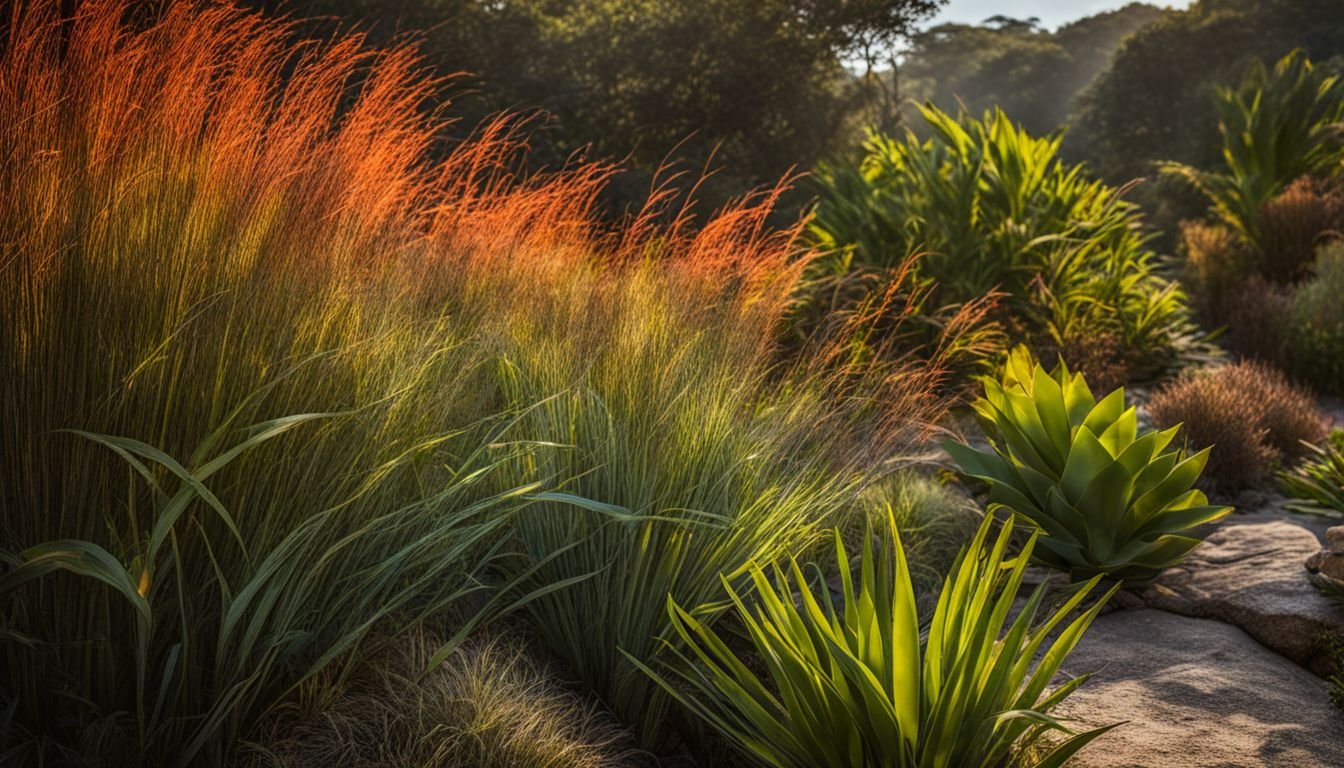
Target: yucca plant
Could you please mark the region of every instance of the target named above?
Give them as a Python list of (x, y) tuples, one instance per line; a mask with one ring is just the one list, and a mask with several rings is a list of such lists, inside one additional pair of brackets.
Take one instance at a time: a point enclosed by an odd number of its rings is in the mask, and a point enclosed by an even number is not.
[(1001, 382), (986, 378), (984, 396), (975, 403), (975, 414), (990, 443), (990, 452), (951, 441), (944, 445), (965, 474), (989, 484), (989, 501), (1036, 525), (1045, 533), (1033, 555), (1044, 564), (1070, 571), (1074, 577), (1084, 579), (1099, 575), (1130, 585), (1144, 583), (1185, 557), (1202, 540), (1189, 534), (1194, 527), (1226, 517), (1232, 508), (1210, 505), (1204, 493), (1192, 488), (1208, 460), (1209, 447), (1188, 456), (1183, 450), (1168, 450), (1180, 427), (1139, 433), (1135, 407), (1126, 407), (1123, 389), (1117, 389), (1098, 402), (1080, 374), (1071, 373), (1062, 362), (1049, 374), (1021, 346), (1010, 353)]
[(1309, 456), (1298, 466), (1279, 475), (1283, 491), (1293, 499), (1285, 507), (1299, 512), (1339, 517), (1344, 517), (1344, 430), (1334, 430), (1324, 446), (1309, 445)]
[(1251, 64), (1236, 87), (1219, 86), (1214, 95), (1220, 121), (1225, 169), (1211, 173), (1178, 163), (1163, 164), (1162, 171), (1186, 179), (1208, 197), (1218, 217), (1250, 243), (1259, 245), (1258, 219), (1262, 208), (1299, 176), (1336, 172), (1344, 159), (1344, 80), (1313, 65), (1303, 50), (1296, 50), (1279, 60), (1270, 71), (1259, 59)]
[[(835, 533), (835, 563), (840, 579), (839, 603), (823, 586), (821, 600), (796, 559), (783, 568), (753, 563), (750, 569), (752, 592), (723, 581), (754, 654), (742, 657), (723, 636), (671, 599), (667, 607), (682, 646), (660, 672), (644, 668), (688, 709), (761, 764), (783, 768), (993, 768), (1052, 731), (1066, 730), (1049, 712), (1088, 679), (1078, 676), (1048, 691), (1060, 667), (1107, 599), (1073, 616), (1100, 580), (1095, 578), (1037, 622), (1047, 585), (1039, 585), (1019, 612), (1009, 619), (1037, 534), (1033, 533), (1017, 557), (1006, 555), (1013, 528), (1011, 520), (991, 539), (992, 518), (987, 517), (945, 581), (926, 635), (922, 637), (913, 584), (893, 517), (879, 535), (865, 537), (857, 582), (841, 534)], [(1056, 767), (1113, 725), (1074, 734), (1022, 764), (1040, 768)]]
[(1080, 336), (1111, 336), (1118, 340), (1124, 363), (1141, 369), (1162, 367), (1193, 341), (1184, 293), (1160, 275), (1136, 206), (1122, 199), (1121, 191), (1089, 177), (1083, 166), (1068, 163), (1059, 157), (1060, 136), (1033, 137), (999, 110), (978, 118), (964, 113), (954, 116), (927, 105), (920, 110), (930, 137), (869, 135), (861, 165), (831, 164), (818, 170), (820, 199), (809, 233), (818, 247), (832, 254), (816, 268), (836, 274), (892, 269), (917, 252), (917, 276), (935, 284), (928, 306), (961, 305), (994, 290), (1003, 292), (998, 318), (1023, 341), (1063, 347)]

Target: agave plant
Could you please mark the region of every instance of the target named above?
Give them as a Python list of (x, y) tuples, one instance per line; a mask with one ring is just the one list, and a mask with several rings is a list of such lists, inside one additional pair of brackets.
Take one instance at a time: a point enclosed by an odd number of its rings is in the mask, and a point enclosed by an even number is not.
[[(712, 725), (741, 750), (765, 764), (785, 768), (931, 768), (1003, 765), (1008, 756), (1065, 727), (1048, 712), (1087, 680), (1078, 676), (1050, 691), (1049, 684), (1106, 599), (1068, 620), (1100, 580), (1092, 579), (1040, 623), (1036, 621), (1046, 585), (1038, 586), (1024, 607), (1010, 622), (1009, 615), (1037, 536), (1034, 532), (1017, 558), (1005, 556), (1013, 528), (1010, 520), (991, 541), (992, 520), (988, 516), (944, 583), (925, 641), (922, 645), (916, 597), (894, 518), (889, 515), (885, 536), (866, 536), (857, 584), (840, 532), (835, 533), (836, 566), (840, 574), (840, 605), (825, 588), (819, 600), (795, 559), (785, 569), (751, 566), (754, 599), (723, 581), (760, 663), (749, 666), (714, 629), (670, 599), (667, 608), (684, 647), (668, 665), (673, 681), (642, 667), (692, 712)], [(1022, 764), (1042, 768), (1058, 766), (1113, 725), (1067, 736)]]
[(1049, 374), (1020, 346), (1009, 355), (1002, 381), (986, 380), (984, 397), (975, 403), (976, 416), (992, 446), (989, 452), (951, 441), (945, 446), (964, 473), (988, 483), (991, 502), (1040, 527), (1045, 533), (1035, 554), (1039, 561), (1086, 579), (1099, 574), (1130, 585), (1142, 583), (1184, 558), (1202, 539), (1189, 534), (1194, 527), (1223, 518), (1232, 508), (1209, 505), (1205, 495), (1192, 487), (1208, 460), (1209, 447), (1188, 456), (1183, 450), (1167, 450), (1181, 426), (1139, 434), (1135, 409), (1126, 407), (1122, 388), (1097, 401), (1081, 375), (1072, 373), (1062, 362)]

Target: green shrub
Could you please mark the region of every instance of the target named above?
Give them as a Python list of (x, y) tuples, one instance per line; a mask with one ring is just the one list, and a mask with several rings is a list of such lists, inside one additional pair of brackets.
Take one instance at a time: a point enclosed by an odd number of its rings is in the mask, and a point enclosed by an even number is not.
[(934, 283), (932, 307), (970, 302), (996, 289), (1005, 294), (997, 317), (1016, 338), (1062, 346), (1085, 336), (1111, 336), (1119, 342), (1126, 363), (1147, 372), (1168, 364), (1189, 335), (1185, 298), (1178, 288), (1157, 275), (1136, 208), (1105, 184), (1088, 178), (1084, 169), (1058, 159), (1059, 137), (1033, 138), (998, 111), (979, 120), (964, 114), (956, 118), (927, 106), (921, 112), (932, 137), (869, 135), (860, 167), (832, 164), (819, 170), (821, 200), (809, 232), (818, 247), (832, 254), (817, 268), (841, 275), (864, 269), (890, 269), (918, 252), (917, 275)]
[(1292, 369), (1294, 375), (1326, 393), (1338, 395), (1344, 394), (1344, 299), (1344, 245), (1332, 245), (1321, 250), (1313, 267), (1314, 276), (1298, 288), (1293, 302), (1291, 343)]
[(1249, 242), (1261, 247), (1260, 212), (1296, 178), (1335, 170), (1344, 159), (1344, 145), (1338, 126), (1344, 119), (1344, 80), (1314, 66), (1301, 49), (1281, 58), (1270, 71), (1258, 59), (1245, 72), (1238, 87), (1218, 86), (1214, 100), (1220, 119), (1225, 168), (1217, 172), (1202, 171), (1179, 163), (1165, 163), (1162, 171), (1188, 179), (1210, 200), (1217, 216)]
[(1307, 460), (1300, 465), (1280, 474), (1280, 480), (1285, 493), (1294, 499), (1285, 507), (1307, 513), (1344, 516), (1344, 430), (1335, 429), (1331, 432), (1325, 446), (1312, 446)]
[[(667, 607), (684, 648), (657, 679), (685, 706), (762, 764), (781, 768), (1003, 765), (1015, 749), (1032, 745), (1044, 734), (1061, 726), (1048, 712), (1087, 679), (1081, 676), (1046, 692), (1059, 667), (1105, 603), (1104, 599), (1073, 619), (1068, 618), (1097, 585), (1095, 578), (1037, 624), (1046, 585), (1040, 585), (1014, 619), (1008, 619), (1036, 540), (1035, 533), (1015, 559), (1005, 556), (1013, 525), (1006, 523), (995, 541), (988, 539), (993, 520), (987, 518), (944, 584), (925, 641), (921, 641), (914, 589), (894, 519), (889, 517), (882, 543), (867, 538), (856, 583), (840, 532), (835, 534), (836, 562), (843, 588), (838, 606), (826, 589), (818, 601), (798, 561), (768, 571), (762, 563), (750, 566), (754, 594), (725, 585), (755, 653), (750, 661), (738, 655), (725, 639), (672, 599)], [(1059, 766), (1109, 726), (1073, 736), (1030, 765)]]
[(1165, 451), (1178, 430), (1138, 432), (1135, 408), (1125, 408), (1124, 392), (1118, 388), (1098, 403), (1084, 380), (1061, 363), (1050, 375), (1021, 347), (1010, 356), (1001, 382), (985, 379), (985, 396), (975, 404), (976, 415), (993, 449), (989, 453), (950, 441), (945, 445), (964, 473), (989, 483), (991, 504), (1004, 507), (1041, 528), (1045, 533), (1033, 555), (1046, 565), (1066, 569), (1079, 579), (1099, 574), (1129, 584), (1143, 583), (1181, 559), (1201, 541), (1185, 533), (1198, 525), (1220, 519), (1231, 511), (1228, 507), (1209, 506), (1203, 493), (1191, 489), (1209, 457), (1207, 448), (1189, 457), (1180, 451)]
[(1147, 406), (1154, 425), (1165, 428), (1181, 426), (1186, 444), (1212, 450), (1202, 480), (1210, 488), (1229, 492), (1261, 483), (1277, 467), (1304, 453), (1304, 443), (1317, 441), (1324, 435), (1324, 421), (1311, 393), (1289, 382), (1281, 372), (1263, 363), (1246, 361), (1187, 374), (1155, 392)]
[(638, 764), (629, 750), (630, 738), (593, 705), (561, 686), (553, 671), (540, 664), (526, 647), (504, 638), (473, 639), (426, 673), (428, 663), (447, 638), (422, 630), (374, 645), (381, 648), (345, 674), (325, 674), (305, 684), (297, 703), (273, 717), (240, 762), (244, 768), (326, 768), (332, 766), (433, 766), (437, 768), (605, 768)]

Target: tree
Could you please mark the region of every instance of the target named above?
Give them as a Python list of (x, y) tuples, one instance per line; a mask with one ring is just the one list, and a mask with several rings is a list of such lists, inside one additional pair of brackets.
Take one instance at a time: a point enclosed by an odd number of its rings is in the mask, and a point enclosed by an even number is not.
[[(424, 52), (442, 72), (472, 72), (459, 85), (474, 92), (465, 105), (470, 118), (495, 110), (541, 108), (553, 117), (551, 128), (535, 139), (535, 155), (557, 165), (585, 147), (598, 156), (629, 159), (637, 172), (625, 182), (633, 199), (672, 152), (695, 171), (704, 163), (723, 169), (701, 191), (715, 201), (777, 179), (794, 168), (808, 168), (835, 144), (846, 117), (862, 99), (862, 89), (841, 63), (879, 56), (946, 0), (701, 0), (692, 3), (663, 0), (397, 0), (300, 0), (286, 9), (302, 14), (321, 13), (370, 22), (382, 38), (406, 28), (424, 28)], [(252, 0), (273, 7), (273, 0)]]
[(1120, 47), (1110, 68), (1091, 85), (1080, 99), (1072, 130), (1066, 139), (1065, 150), (1072, 158), (1085, 159), (1107, 179), (1117, 183), (1152, 173), (1154, 161), (1176, 161), (1201, 168), (1211, 168), (1221, 160), (1217, 118), (1212, 97), (1216, 84), (1234, 84), (1248, 64), (1257, 58), (1272, 62), (1300, 47), (1317, 63), (1344, 54), (1344, 19), (1339, 0), (1199, 0), (1186, 11), (1165, 10), (1157, 21), (1137, 32)]
[(1151, 6), (1133, 3), (1124, 8), (1082, 19), (1052, 32), (1041, 27), (1037, 18), (1016, 19), (1000, 15), (988, 18), (979, 25), (943, 24), (913, 36), (902, 73), (909, 94), (917, 101), (930, 101), (941, 109), (955, 111), (961, 104), (974, 113), (999, 107), (1036, 134), (1051, 133), (1065, 124), (1075, 97), (1108, 63), (1112, 54), (1127, 35), (1157, 18), (1159, 10)]

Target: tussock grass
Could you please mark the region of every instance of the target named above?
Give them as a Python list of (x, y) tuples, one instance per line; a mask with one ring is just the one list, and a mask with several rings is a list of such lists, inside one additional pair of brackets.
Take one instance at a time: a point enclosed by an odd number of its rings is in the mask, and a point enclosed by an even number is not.
[(288, 709), (268, 725), (275, 738), (245, 751), (243, 765), (252, 768), (302, 768), (309, 766), (475, 768), (610, 768), (647, 764), (645, 757), (629, 749), (629, 738), (603, 713), (557, 683), (553, 672), (536, 662), (524, 647), (506, 638), (477, 639), (460, 648), (425, 676), (425, 666), (445, 639), (419, 631), (390, 641), (385, 651), (365, 663), (348, 681), (329, 674), (304, 686), (299, 705)]
[[(169, 763), (227, 763), (237, 740), (334, 660), (355, 656), (372, 627), (394, 632), (475, 593), (488, 609), (527, 605), (535, 629), (605, 703), (650, 739), (668, 702), (626, 659), (652, 662), (669, 633), (668, 595), (710, 621), (722, 607), (721, 573), (741, 584), (748, 562), (766, 562), (806, 546), (942, 414), (943, 340), (925, 360), (814, 338), (799, 357), (781, 360), (775, 341), (808, 258), (794, 246), (797, 230), (771, 231), (764, 222), (779, 190), (746, 200), (701, 223), (668, 208), (666, 194), (616, 229), (599, 225), (592, 208), (610, 169), (594, 163), (533, 177), (515, 174), (526, 139), (507, 117), (485, 125), (462, 147), (439, 151), (438, 88), (407, 47), (371, 53), (357, 36), (298, 43), (287, 26), (220, 5), (84, 0), (68, 18), (41, 1), (15, 4), (0, 57), (0, 447), (0, 584), (7, 758)], [(898, 306), (851, 318), (838, 339), (853, 339), (875, 315), (898, 324), (914, 310)]]

